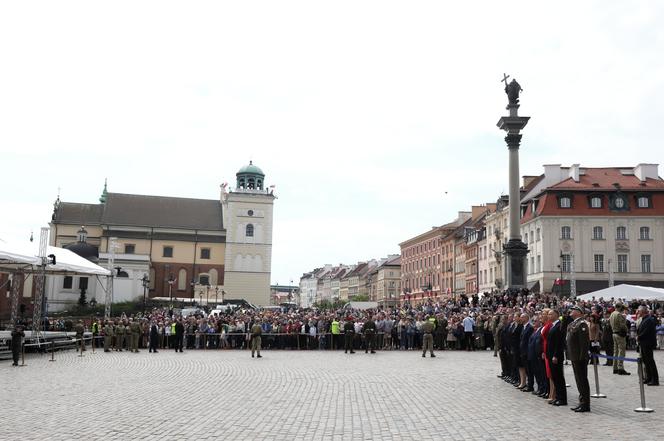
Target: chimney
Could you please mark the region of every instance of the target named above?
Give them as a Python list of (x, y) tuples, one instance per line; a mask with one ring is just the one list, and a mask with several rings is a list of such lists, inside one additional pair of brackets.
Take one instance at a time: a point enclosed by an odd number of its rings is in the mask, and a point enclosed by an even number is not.
[(658, 170), (658, 164), (646, 164), (642, 163), (637, 165), (634, 169), (634, 174), (641, 182), (645, 182), (647, 178), (655, 179), (659, 179)]
[(525, 175), (527, 176), (522, 176), (523, 185), (522, 183), (523, 188), (527, 188), (531, 183), (539, 177), (540, 176), (533, 176)]
[(472, 219), (476, 219), (477, 218), (487, 211), (487, 207), (483, 205), (478, 205), (480, 206), (473, 206), (471, 207), (472, 213)]
[(575, 182), (579, 182), (580, 168), (580, 164), (574, 164), (570, 166), (569, 171), (569, 177), (572, 178)]
[(549, 164), (544, 166), (544, 186), (549, 187), (558, 183), (563, 180), (562, 175), (561, 164)]

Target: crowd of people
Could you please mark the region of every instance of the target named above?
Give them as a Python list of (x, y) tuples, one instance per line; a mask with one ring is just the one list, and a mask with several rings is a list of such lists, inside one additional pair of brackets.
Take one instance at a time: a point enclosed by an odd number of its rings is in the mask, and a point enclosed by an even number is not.
[(154, 308), (147, 314), (140, 313), (106, 320), (97, 318), (75, 324), (56, 322), (51, 325), (74, 329), (81, 337), (86, 330), (92, 333), (94, 345), (104, 346), (104, 351), (123, 351), (138, 352), (139, 348), (148, 348), (150, 353), (168, 349), (181, 353), (185, 349), (247, 349), (261, 357), (260, 349), (342, 350), (346, 353), (362, 349), (367, 353), (382, 350), (422, 351), (423, 358), (428, 351), (432, 358), (435, 350), (491, 350), (500, 361), (501, 371), (499, 377), (523, 391), (540, 396), (556, 407), (568, 405), (562, 363), (571, 362), (580, 396), (579, 405), (572, 409), (582, 413), (590, 410), (588, 375), (588, 364), (597, 362), (596, 354), (606, 353), (606, 365), (612, 366), (616, 375), (629, 375), (623, 360), (627, 348), (638, 348), (643, 360), (646, 384), (654, 386), (660, 384), (653, 354), (654, 349), (664, 349), (664, 304), (656, 302), (635, 302), (625, 304), (616, 299), (595, 299), (588, 301), (576, 301), (545, 294), (532, 294), (525, 290), (459, 297), (445, 301), (368, 310), (331, 309), (321, 310), (316, 308), (271, 310), (238, 309), (225, 312), (210, 310), (185, 317), (168, 308)]

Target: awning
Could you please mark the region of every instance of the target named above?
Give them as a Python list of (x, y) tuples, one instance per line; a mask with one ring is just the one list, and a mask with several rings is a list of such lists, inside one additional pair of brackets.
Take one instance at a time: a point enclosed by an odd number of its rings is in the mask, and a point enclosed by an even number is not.
[[(38, 250), (35, 249), (36, 244), (13, 244), (0, 240), (0, 272), (5, 272), (9, 273), (22, 272), (28, 274), (41, 272), (41, 260), (38, 256)], [(110, 275), (110, 271), (91, 262), (66, 249), (52, 246), (47, 246), (46, 255), (54, 255), (56, 263), (47, 265), (45, 270), (47, 275), (66, 274), (104, 275), (105, 276)]]
[(535, 293), (539, 293), (540, 289), (540, 282), (538, 279), (537, 281), (529, 282), (527, 286), (528, 290), (531, 292)]

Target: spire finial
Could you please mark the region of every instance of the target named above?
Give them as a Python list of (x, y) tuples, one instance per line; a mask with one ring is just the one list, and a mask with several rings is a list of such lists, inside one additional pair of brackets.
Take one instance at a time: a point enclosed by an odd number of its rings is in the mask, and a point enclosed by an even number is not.
[(99, 200), (101, 203), (105, 203), (107, 199), (107, 193), (108, 195), (107, 188), (107, 178), (105, 178), (104, 188), (100, 197)]

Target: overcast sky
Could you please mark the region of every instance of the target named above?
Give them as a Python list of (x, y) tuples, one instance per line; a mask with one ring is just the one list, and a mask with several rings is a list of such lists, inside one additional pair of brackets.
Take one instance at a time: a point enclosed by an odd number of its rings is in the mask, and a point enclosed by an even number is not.
[(2, 174), (0, 238), (23, 241), (48, 223), (59, 186), (62, 201), (96, 203), (107, 176), (111, 192), (215, 199), (222, 181), (235, 185), (235, 172), (251, 159), (265, 171), (267, 185), (276, 184), (272, 281), (284, 284), (325, 263), (350, 263), (399, 252), (398, 243), (450, 220), (471, 205), (495, 201), (507, 188), (507, 150), (496, 124), (507, 102), (500, 80), (504, 72), (517, 79), (523, 88), (520, 113), (532, 117), (525, 130), (521, 150), (521, 174), (540, 174), (544, 163), (579, 164), (583, 166), (632, 166), (640, 162), (664, 163), (664, 5), (655, 1), (514, 2), (310, 1), (177, 2), (3, 2), (0, 6), (0, 143)]

